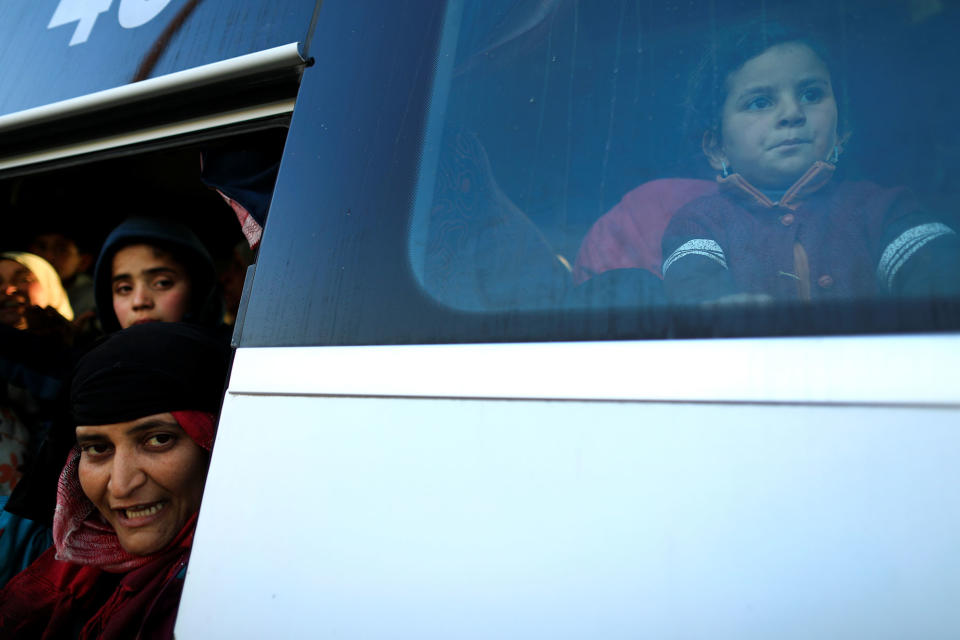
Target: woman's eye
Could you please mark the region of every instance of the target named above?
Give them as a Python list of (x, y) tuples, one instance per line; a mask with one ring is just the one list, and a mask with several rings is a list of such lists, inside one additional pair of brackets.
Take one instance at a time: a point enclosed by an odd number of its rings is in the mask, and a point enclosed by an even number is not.
[(114, 293), (117, 295), (125, 295), (129, 294), (132, 290), (132, 286), (125, 284), (119, 284), (114, 286)]
[(91, 456), (101, 456), (109, 452), (109, 445), (100, 443), (82, 445), (81, 450), (84, 455)]
[(174, 438), (173, 434), (162, 433), (149, 436), (146, 440), (147, 446), (154, 447), (163, 447), (173, 442)]
[(768, 108), (773, 104), (770, 99), (764, 96), (758, 96), (749, 101), (745, 106), (746, 110), (760, 110)]
[(153, 284), (154, 288), (159, 289), (169, 289), (175, 284), (174, 280), (167, 278), (160, 278), (162, 279), (155, 280)]

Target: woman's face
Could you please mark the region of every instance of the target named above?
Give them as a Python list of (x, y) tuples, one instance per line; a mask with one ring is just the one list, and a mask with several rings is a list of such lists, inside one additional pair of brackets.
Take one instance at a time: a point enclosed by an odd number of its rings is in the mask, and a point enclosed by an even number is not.
[(0, 324), (21, 328), (25, 325), (24, 314), (30, 305), (46, 306), (47, 300), (42, 286), (31, 271), (16, 261), (7, 259), (0, 259)]
[(817, 161), (826, 159), (837, 141), (838, 114), (829, 72), (822, 60), (806, 45), (794, 42), (776, 45), (748, 61), (727, 78), (728, 95), (722, 108), (719, 148), (704, 149), (715, 169), (722, 169), (721, 159), (732, 172), (739, 173), (757, 187), (768, 189), (786, 189), (798, 179)]
[(208, 465), (208, 454), (185, 433), (170, 413), (163, 413), (116, 424), (93, 426), (77, 426), (76, 433), (81, 452), (78, 473), (81, 486), (85, 494), (114, 529), (123, 548), (133, 555), (146, 555), (162, 550), (174, 540), (186, 523), (199, 508)]
[(191, 282), (186, 270), (180, 263), (167, 253), (149, 245), (137, 244), (120, 249), (113, 258), (112, 277), (113, 307), (121, 328), (147, 322), (179, 322), (189, 310), (191, 293)]

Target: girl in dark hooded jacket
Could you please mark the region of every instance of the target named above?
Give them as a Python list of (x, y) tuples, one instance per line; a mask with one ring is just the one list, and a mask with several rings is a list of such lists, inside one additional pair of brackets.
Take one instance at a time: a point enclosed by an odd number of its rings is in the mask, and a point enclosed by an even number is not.
[(113, 230), (106, 239), (96, 263), (94, 278), (97, 310), (103, 330), (108, 333), (137, 324), (159, 321), (181, 321), (213, 327), (222, 325), (223, 308), (216, 286), (216, 274), (212, 258), (195, 234), (181, 223), (155, 218), (135, 217), (127, 220)]

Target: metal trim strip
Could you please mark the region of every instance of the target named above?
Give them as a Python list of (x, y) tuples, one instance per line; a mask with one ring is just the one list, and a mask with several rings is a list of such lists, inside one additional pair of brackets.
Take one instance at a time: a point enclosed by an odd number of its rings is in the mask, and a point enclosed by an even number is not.
[(169, 125), (148, 128), (113, 136), (96, 139), (77, 144), (54, 148), (7, 158), (0, 158), (0, 171), (45, 162), (153, 141), (199, 131), (291, 113), (294, 107), (295, 100), (290, 99), (193, 119)]
[(883, 336), (706, 340), (389, 346), (241, 348), (237, 351), (228, 394), (369, 396), (684, 402), (846, 404), (960, 407), (960, 394), (954, 378), (960, 367), (960, 335)]
[(305, 64), (296, 42), (269, 49), (113, 88), (5, 115), (0, 117), (0, 133), (18, 128), (37, 125), (67, 117), (90, 113), (109, 108), (113, 108), (137, 101), (151, 99), (225, 80), (294, 67)]

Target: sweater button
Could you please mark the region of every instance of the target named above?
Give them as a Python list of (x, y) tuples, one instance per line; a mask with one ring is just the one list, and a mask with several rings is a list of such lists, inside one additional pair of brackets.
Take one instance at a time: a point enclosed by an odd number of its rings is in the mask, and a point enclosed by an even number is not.
[(791, 213), (787, 213), (780, 217), (781, 224), (785, 226), (789, 226), (793, 224), (795, 220), (795, 216)]
[(829, 275), (822, 275), (817, 281), (818, 285), (822, 288), (826, 289), (831, 287), (834, 282), (833, 278)]

